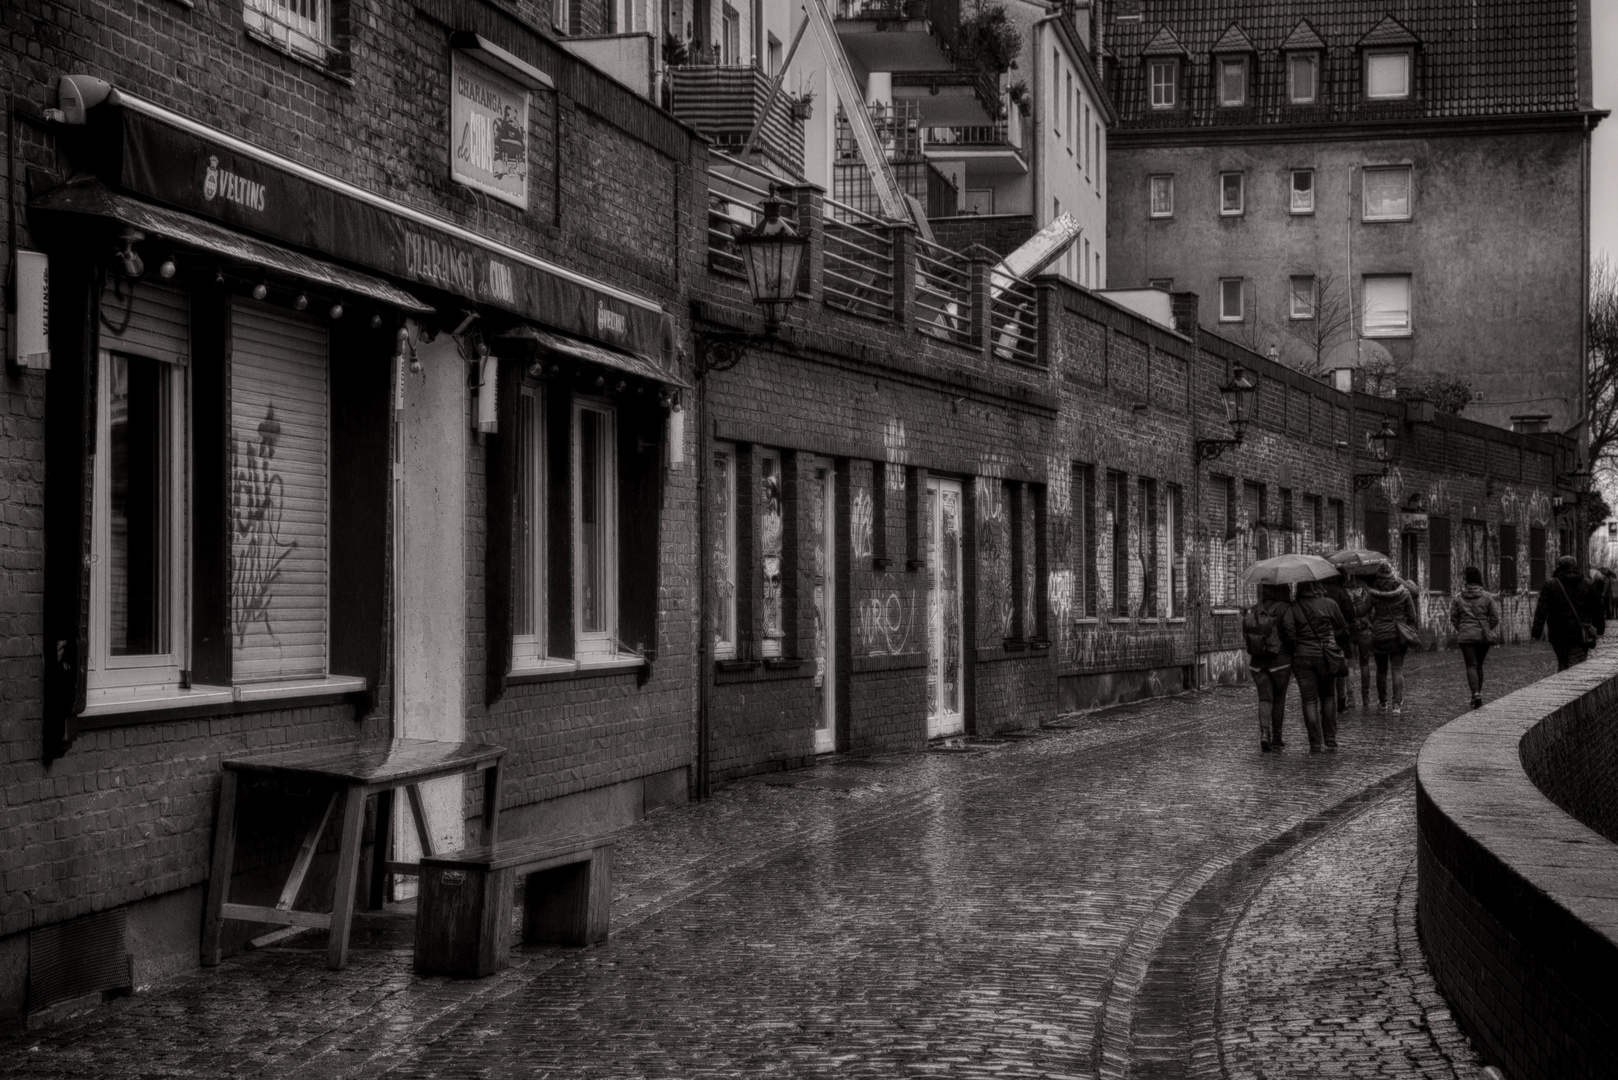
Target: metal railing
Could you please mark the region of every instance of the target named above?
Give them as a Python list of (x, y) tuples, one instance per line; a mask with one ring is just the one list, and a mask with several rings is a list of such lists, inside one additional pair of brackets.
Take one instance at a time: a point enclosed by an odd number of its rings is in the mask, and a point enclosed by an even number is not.
[(870, 318), (889, 319), (893, 318), (895, 297), (894, 246), (890, 227), (879, 218), (831, 198), (825, 198), (823, 287), (826, 305)]
[(1007, 122), (1002, 120), (990, 125), (975, 125), (932, 127), (928, 129), (927, 142), (931, 145), (970, 146), (1001, 146), (1010, 144)]
[[(763, 217), (763, 202), (771, 197), (777, 178), (765, 171), (717, 151), (710, 151), (708, 199), (708, 263), (712, 270), (745, 278), (746, 270), (736, 237), (754, 227)], [(796, 222), (796, 203), (781, 198), (783, 218)]]
[(920, 332), (967, 347), (973, 346), (972, 291), (972, 266), (963, 255), (918, 237), (915, 244), (916, 260), (916, 325)]
[(1030, 281), (996, 268), (988, 273), (989, 296), (987, 305), (991, 348), (995, 358), (1037, 365), (1041, 363), (1037, 291)]

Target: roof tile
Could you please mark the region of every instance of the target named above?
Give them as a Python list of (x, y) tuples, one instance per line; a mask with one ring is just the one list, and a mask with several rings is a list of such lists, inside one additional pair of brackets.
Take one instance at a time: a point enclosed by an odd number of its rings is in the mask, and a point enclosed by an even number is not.
[(1209, 51), (1213, 54), (1252, 53), (1257, 51), (1248, 35), (1236, 23), (1232, 23)]

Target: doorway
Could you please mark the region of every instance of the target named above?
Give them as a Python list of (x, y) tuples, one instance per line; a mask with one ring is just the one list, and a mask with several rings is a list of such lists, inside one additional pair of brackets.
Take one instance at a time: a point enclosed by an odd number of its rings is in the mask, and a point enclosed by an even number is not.
[(932, 571), (929, 592), (929, 675), (928, 738), (962, 734), (964, 730), (964, 648), (962, 588), (962, 528), (963, 494), (960, 482), (930, 477), (927, 485), (928, 561)]
[(815, 753), (828, 753), (836, 751), (836, 614), (835, 609), (836, 585), (835, 515), (836, 497), (835, 467), (832, 459), (816, 457), (810, 461), (813, 474), (809, 502), (814, 555), (813, 576), (813, 603), (815, 626), (813, 646), (815, 701)]

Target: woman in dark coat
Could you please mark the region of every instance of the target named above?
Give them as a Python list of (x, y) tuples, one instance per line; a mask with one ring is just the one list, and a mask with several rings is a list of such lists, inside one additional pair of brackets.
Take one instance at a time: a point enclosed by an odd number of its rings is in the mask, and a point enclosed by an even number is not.
[(1530, 636), (1536, 641), (1546, 636), (1557, 656), (1559, 671), (1586, 660), (1591, 643), (1585, 638), (1584, 625), (1589, 624), (1597, 635), (1605, 633), (1605, 615), (1602, 604), (1572, 556), (1561, 556), (1557, 561), (1554, 573), (1538, 595)]
[(1344, 619), (1345, 630), (1337, 639), (1338, 646), (1345, 658), (1344, 670), (1333, 679), (1336, 709), (1340, 715), (1349, 705), (1353, 695), (1347, 683), (1349, 672), (1346, 658), (1352, 656), (1353, 603), (1345, 589), (1346, 581), (1345, 574), (1341, 572), (1337, 576), (1320, 582), (1321, 592), (1338, 605)]
[(1292, 652), (1292, 669), (1298, 684), (1311, 752), (1337, 749), (1336, 669), (1344, 660), (1337, 641), (1348, 636), (1348, 626), (1339, 606), (1317, 582), (1303, 582), (1298, 587), (1298, 597), (1283, 616), (1280, 627), (1281, 637)]
[(1290, 587), (1286, 585), (1266, 584), (1260, 586), (1260, 600), (1243, 615), (1243, 628), (1250, 657), (1249, 669), (1257, 691), (1261, 752), (1280, 751), (1285, 745), (1282, 739), (1287, 687), (1290, 681), (1292, 658), (1280, 634), (1280, 623), (1290, 605)]
[[(1370, 616), (1372, 603), (1365, 578), (1357, 574), (1348, 576), (1343, 588), (1346, 605), (1344, 613), (1349, 623), (1352, 652), (1347, 654), (1358, 662), (1360, 677), (1360, 690), (1359, 703), (1361, 707), (1369, 707), (1373, 648)], [(1351, 687), (1346, 692), (1346, 707), (1353, 707), (1355, 701)]]
[(1413, 596), (1405, 583), (1393, 571), (1391, 565), (1383, 563), (1376, 578), (1370, 585), (1372, 647), (1376, 662), (1379, 709), (1387, 707), (1389, 670), (1392, 670), (1393, 713), (1401, 714), (1404, 684), (1402, 671), (1407, 646), (1398, 629), (1401, 623), (1416, 628), (1419, 620)]

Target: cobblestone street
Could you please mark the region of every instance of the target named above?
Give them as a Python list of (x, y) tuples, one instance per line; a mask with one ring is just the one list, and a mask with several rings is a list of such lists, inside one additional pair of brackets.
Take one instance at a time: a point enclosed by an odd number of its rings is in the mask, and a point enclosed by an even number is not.
[[(709, 803), (664, 811), (620, 834), (609, 946), (524, 949), (508, 971), (478, 982), (415, 978), (411, 972), (410, 921), (398, 915), (360, 917), (350, 968), (326, 971), (323, 934), (250, 954), (0, 1044), (0, 1074), (22, 1077), (408, 1077), (983, 1076), (1010, 1077), (1479, 1077), (1482, 1064), (1454, 1025), (1425, 968), (1414, 931), (1413, 763), (1423, 738), (1467, 705), (1458, 653), (1412, 657), (1404, 716), (1355, 708), (1344, 716), (1338, 754), (1308, 755), (1293, 693), (1287, 752), (1258, 753), (1250, 688), (1226, 688), (1069, 718), (1039, 735), (766, 775), (724, 786)], [(1547, 647), (1499, 649), (1490, 659), (1490, 700), (1555, 670)]]

